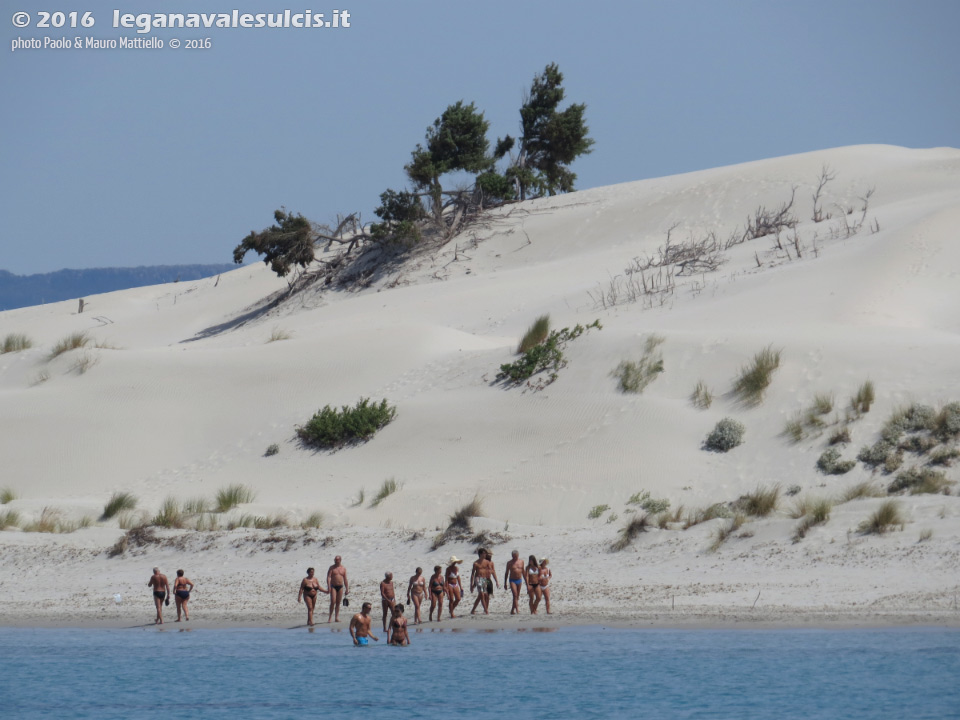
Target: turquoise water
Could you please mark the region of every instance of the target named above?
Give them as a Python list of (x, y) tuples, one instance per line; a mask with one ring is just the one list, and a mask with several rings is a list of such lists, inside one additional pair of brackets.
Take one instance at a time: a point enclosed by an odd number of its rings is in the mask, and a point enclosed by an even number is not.
[(410, 648), (396, 648), (374, 643), (368, 648), (354, 648), (346, 631), (315, 630), (163, 630), (151, 629), (99, 630), (0, 629), (0, 718), (264, 718), (302, 718), (320, 713), (352, 718), (595, 718), (910, 718), (960, 718), (960, 630), (902, 629), (859, 631), (793, 630), (680, 631), (561, 628), (554, 631), (414, 631)]

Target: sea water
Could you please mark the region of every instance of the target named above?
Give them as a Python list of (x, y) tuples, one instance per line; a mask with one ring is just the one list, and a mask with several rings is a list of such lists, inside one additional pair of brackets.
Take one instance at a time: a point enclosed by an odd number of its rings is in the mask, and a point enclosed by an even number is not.
[(385, 637), (366, 648), (354, 648), (345, 629), (195, 630), (169, 624), (160, 629), (0, 629), (0, 718), (81, 718), (310, 718), (331, 715), (341, 718), (659, 718), (909, 718), (960, 718), (960, 630), (930, 628), (871, 630), (646, 630), (567, 626), (551, 630), (429, 630), (411, 632), (411, 647), (384, 647)]

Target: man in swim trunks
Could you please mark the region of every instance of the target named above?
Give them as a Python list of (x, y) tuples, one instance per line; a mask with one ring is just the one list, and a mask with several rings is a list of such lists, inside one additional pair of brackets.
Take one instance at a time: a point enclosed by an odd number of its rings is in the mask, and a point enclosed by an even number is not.
[(484, 614), (489, 614), (489, 603), (494, 581), (499, 586), (499, 582), (496, 577), (495, 569), (484, 548), (478, 548), (478, 560), (474, 562), (471, 573), (471, 590), (476, 589), (478, 595), (470, 614), (475, 614), (478, 604), (482, 603), (484, 610)]
[(507, 562), (505, 571), (504, 582), (505, 587), (509, 586), (513, 596), (512, 607), (510, 614), (519, 614), (519, 609), (518, 605), (520, 593), (524, 578), (524, 564), (520, 559), (518, 550), (513, 550), (511, 554), (511, 559)]
[(347, 578), (347, 570), (341, 563), (341, 556), (337, 555), (334, 560), (334, 564), (328, 569), (326, 580), (330, 595), (330, 606), (328, 618), (328, 624), (333, 620), (339, 623), (339, 611), (345, 596), (349, 594), (349, 586)]
[(383, 619), (383, 631), (388, 633), (388, 617), (392, 618), (394, 606), (396, 605), (395, 592), (392, 573), (386, 571), (385, 578), (380, 584), (380, 591), (382, 603)]
[(307, 626), (314, 626), (314, 621), (313, 617), (317, 599), (320, 592), (329, 594), (329, 589), (325, 589), (321, 587), (319, 581), (314, 575), (315, 569), (311, 567), (307, 569), (307, 576), (302, 580), (298, 595), (298, 603), (302, 601), (306, 604), (308, 614), (307, 619)]
[(370, 612), (373, 606), (368, 602), (364, 602), (361, 608), (361, 612), (353, 616), (349, 626), (349, 630), (354, 646), (365, 646), (369, 644), (369, 638), (373, 638), (377, 643), (380, 639), (371, 633), (371, 621)]
[(162, 607), (164, 602), (169, 594), (170, 590), (167, 577), (161, 573), (157, 567), (153, 567), (153, 574), (147, 584), (148, 586), (153, 588), (153, 594), (156, 611), (156, 615), (155, 624), (162, 624)]
[(404, 605), (397, 603), (393, 609), (393, 614), (387, 634), (387, 644), (392, 645), (401, 646), (410, 644), (409, 636), (407, 630), (407, 622), (404, 616)]

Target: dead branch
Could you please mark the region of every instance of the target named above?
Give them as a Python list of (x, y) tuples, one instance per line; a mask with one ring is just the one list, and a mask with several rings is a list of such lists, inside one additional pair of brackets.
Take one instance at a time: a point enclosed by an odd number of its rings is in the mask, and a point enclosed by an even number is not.
[(828, 183), (836, 178), (836, 174), (832, 172), (829, 166), (825, 164), (821, 168), (821, 173), (818, 179), (818, 185), (813, 197), (813, 215), (812, 219), (816, 224), (826, 219), (830, 219), (831, 215), (828, 213), (825, 217), (822, 211), (821, 200), (821, 195), (823, 190)]

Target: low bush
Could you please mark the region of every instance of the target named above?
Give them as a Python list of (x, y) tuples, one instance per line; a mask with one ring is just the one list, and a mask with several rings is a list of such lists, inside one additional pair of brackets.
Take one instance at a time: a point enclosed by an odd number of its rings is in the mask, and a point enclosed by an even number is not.
[(396, 418), (396, 408), (389, 405), (385, 398), (378, 404), (371, 404), (369, 398), (362, 398), (354, 407), (344, 406), (338, 411), (328, 405), (318, 412), (303, 426), (296, 428), (297, 435), (305, 444), (327, 449), (333, 449), (367, 440)]
[(745, 430), (744, 425), (730, 418), (724, 418), (718, 422), (714, 429), (710, 432), (705, 440), (704, 445), (705, 449), (718, 452), (727, 452), (742, 443)]
[(270, 457), (279, 454), (279, 445), (275, 443), (268, 446), (264, 454), (265, 457)]
[(392, 494), (398, 491), (402, 485), (397, 482), (393, 477), (388, 479), (384, 480), (379, 490), (371, 502), (369, 507), (373, 508), (376, 507)]
[(896, 449), (894, 445), (884, 440), (880, 440), (871, 446), (863, 446), (857, 456), (857, 459), (873, 469), (887, 462), (888, 457), (895, 453)]
[(857, 461), (851, 460), (842, 460), (840, 451), (832, 447), (824, 451), (819, 458), (816, 464), (817, 469), (823, 474), (832, 475), (841, 475), (847, 473), (855, 467)]
[(936, 436), (943, 441), (946, 441), (960, 437), (960, 402), (951, 402), (943, 407), (936, 415), (932, 424), (932, 429)]
[(106, 520), (111, 518), (123, 511), (130, 511), (134, 510), (137, 504), (137, 499), (132, 493), (126, 492), (114, 492), (104, 507), (100, 520)]
[(828, 440), (828, 445), (849, 444), (851, 441), (851, 435), (848, 427), (844, 426), (835, 431)]
[(954, 460), (960, 457), (960, 448), (952, 447), (941, 447), (931, 452), (927, 462), (930, 465), (938, 465), (948, 467), (952, 466)]
[(703, 380), (699, 380), (690, 396), (690, 402), (696, 407), (700, 409), (707, 409), (712, 405), (713, 399), (713, 393)]
[(524, 335), (518, 347), (517, 352), (519, 354), (525, 353), (535, 346), (544, 342), (547, 338), (549, 334), (550, 319), (548, 314), (537, 318)]
[(782, 350), (774, 350), (772, 346), (767, 347), (756, 353), (750, 365), (742, 367), (739, 375), (735, 380), (733, 386), (733, 392), (744, 404), (752, 406), (760, 403), (772, 379), (773, 372), (779, 368)]
[(77, 332), (63, 338), (55, 344), (49, 356), (51, 360), (71, 350), (77, 349), (85, 347), (91, 342), (91, 338), (84, 332)]
[(19, 352), (30, 348), (33, 344), (31, 339), (26, 335), (22, 333), (10, 333), (5, 336), (2, 343), (0, 343), (0, 354), (4, 354), (14, 352)]
[(888, 487), (888, 492), (892, 494), (907, 491), (912, 495), (923, 494), (934, 494), (947, 493), (953, 482), (947, 479), (944, 472), (926, 467), (921, 468), (911, 468), (898, 474), (896, 478)]
[(611, 374), (618, 380), (618, 389), (624, 393), (642, 393), (644, 389), (664, 371), (664, 364), (662, 354), (658, 348), (664, 341), (664, 337), (657, 335), (651, 335), (646, 338), (644, 353), (638, 361), (622, 361)]
[(638, 505), (650, 515), (655, 515), (666, 512), (670, 506), (670, 501), (667, 499), (662, 499), (652, 498), (649, 490), (636, 493), (627, 500), (627, 505)]
[(645, 514), (635, 514), (621, 530), (618, 539), (611, 544), (611, 550), (616, 552), (626, 549), (634, 540), (638, 536), (642, 533), (647, 531), (650, 525), (649, 517)]
[(906, 452), (910, 452), (919, 455), (923, 455), (939, 445), (939, 441), (935, 438), (928, 435), (920, 434), (914, 434), (908, 436), (900, 441), (897, 446), (898, 450)]
[(255, 497), (253, 490), (246, 486), (241, 484), (235, 484), (224, 487), (218, 490), (215, 499), (215, 504), (214, 511), (218, 513), (224, 513), (242, 504), (251, 503)]
[(774, 485), (770, 487), (758, 487), (751, 493), (741, 496), (734, 504), (735, 508), (750, 516), (759, 517), (765, 517), (777, 509), (781, 489), (779, 485)]
[(905, 523), (899, 503), (893, 500), (887, 500), (882, 503), (869, 517), (858, 526), (858, 531), (863, 534), (883, 534), (898, 526), (902, 529)]
[(513, 385), (520, 385), (536, 374), (549, 370), (552, 372), (541, 385), (548, 385), (556, 379), (558, 371), (568, 364), (563, 352), (567, 343), (579, 337), (585, 332), (592, 328), (602, 329), (599, 320), (596, 320), (588, 326), (577, 325), (572, 328), (551, 331), (545, 340), (525, 351), (519, 359), (514, 362), (501, 365), (495, 381)]
[(606, 504), (596, 505), (589, 511), (588, 515), (588, 519), (597, 519), (610, 509), (610, 506)]

